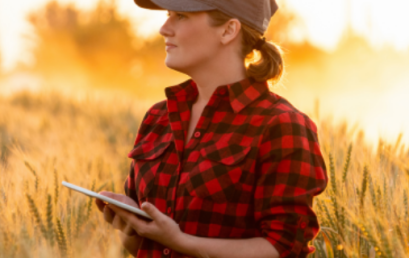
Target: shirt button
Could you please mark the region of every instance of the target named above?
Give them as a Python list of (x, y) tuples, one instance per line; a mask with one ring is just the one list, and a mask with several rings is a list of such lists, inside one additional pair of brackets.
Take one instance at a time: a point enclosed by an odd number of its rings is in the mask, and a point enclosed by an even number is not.
[(170, 249), (169, 248), (165, 248), (163, 251), (164, 256), (165, 255), (169, 255), (170, 251)]
[(170, 206), (167, 210), (167, 213), (170, 215), (172, 212), (172, 210)]
[(199, 132), (195, 132), (194, 136), (197, 138), (201, 136), (201, 133)]
[(303, 230), (307, 225), (307, 223), (306, 222), (302, 222), (300, 226)]

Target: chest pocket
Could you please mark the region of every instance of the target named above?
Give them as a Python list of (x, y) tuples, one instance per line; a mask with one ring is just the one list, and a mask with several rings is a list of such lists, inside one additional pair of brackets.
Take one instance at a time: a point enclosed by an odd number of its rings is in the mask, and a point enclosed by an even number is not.
[(139, 201), (143, 202), (149, 197), (161, 196), (166, 194), (166, 190), (157, 186), (163, 185), (167, 186), (169, 182), (170, 177), (168, 177), (162, 172), (167, 169), (167, 165), (166, 161), (171, 152), (167, 151), (172, 142), (171, 139), (167, 140), (162, 139), (152, 142), (142, 141), (135, 146), (133, 150), (129, 153), (129, 157), (133, 158), (135, 161), (134, 171), (135, 175), (135, 183)]
[(252, 184), (250, 169), (253, 165), (253, 161), (249, 157), (251, 150), (251, 146), (243, 146), (225, 141), (213, 141), (208, 143), (200, 149), (200, 158), (197, 165), (190, 173), (186, 184), (186, 188), (190, 195), (206, 200), (210, 200), (219, 203), (249, 201)]

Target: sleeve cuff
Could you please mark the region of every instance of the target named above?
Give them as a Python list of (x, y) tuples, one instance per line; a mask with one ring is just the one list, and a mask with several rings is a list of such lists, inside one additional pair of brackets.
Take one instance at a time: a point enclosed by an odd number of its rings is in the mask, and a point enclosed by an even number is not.
[(290, 244), (288, 239), (283, 239), (283, 244), (277, 239), (281, 239), (283, 237), (275, 233), (270, 233), (265, 234), (265, 239), (271, 243), (278, 252), (280, 258), (297, 258), (306, 257), (315, 251), (315, 247), (309, 246), (307, 242), (310, 239), (305, 239), (305, 231), (307, 230), (308, 222), (308, 218), (304, 217), (300, 217), (297, 223), (296, 231), (293, 239)]

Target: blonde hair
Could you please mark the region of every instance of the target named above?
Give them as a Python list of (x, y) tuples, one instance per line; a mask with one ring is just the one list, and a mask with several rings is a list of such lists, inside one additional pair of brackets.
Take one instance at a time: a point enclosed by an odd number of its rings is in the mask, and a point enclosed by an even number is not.
[[(273, 43), (267, 41), (263, 44), (258, 52), (254, 48), (255, 44), (262, 39), (262, 34), (256, 30), (242, 23), (241, 22), (242, 46), (241, 56), (246, 67), (246, 75), (254, 79), (259, 82), (267, 81), (271, 84), (275, 84), (279, 82), (284, 72), (284, 62), (281, 49)], [(207, 11), (210, 18), (210, 26), (219, 27), (233, 18), (220, 11), (217, 10)]]

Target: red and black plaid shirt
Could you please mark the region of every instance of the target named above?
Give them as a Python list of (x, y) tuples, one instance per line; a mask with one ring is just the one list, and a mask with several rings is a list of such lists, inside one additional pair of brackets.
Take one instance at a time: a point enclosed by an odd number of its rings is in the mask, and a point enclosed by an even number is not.
[[(316, 249), (307, 243), (316, 236), (320, 228), (316, 214), (312, 209), (313, 197), (324, 191), (328, 181), (326, 169), (319, 147), (316, 125), (308, 116), (300, 112), (285, 99), (269, 91), (266, 82), (260, 83), (248, 78), (235, 83), (218, 87), (213, 94), (202, 114), (192, 137), (185, 146), (185, 141), (193, 104), (198, 96), (197, 87), (193, 79), (166, 89), (167, 100), (155, 104), (147, 113), (143, 120), (134, 144), (134, 149), (127, 155), (133, 159), (128, 177), (125, 183), (125, 193), (140, 204), (147, 200), (178, 223), (183, 232), (201, 237), (239, 239), (257, 237), (264, 237), (277, 249), (281, 257), (305, 257)], [(187, 257), (145, 237), (136, 257)]]

